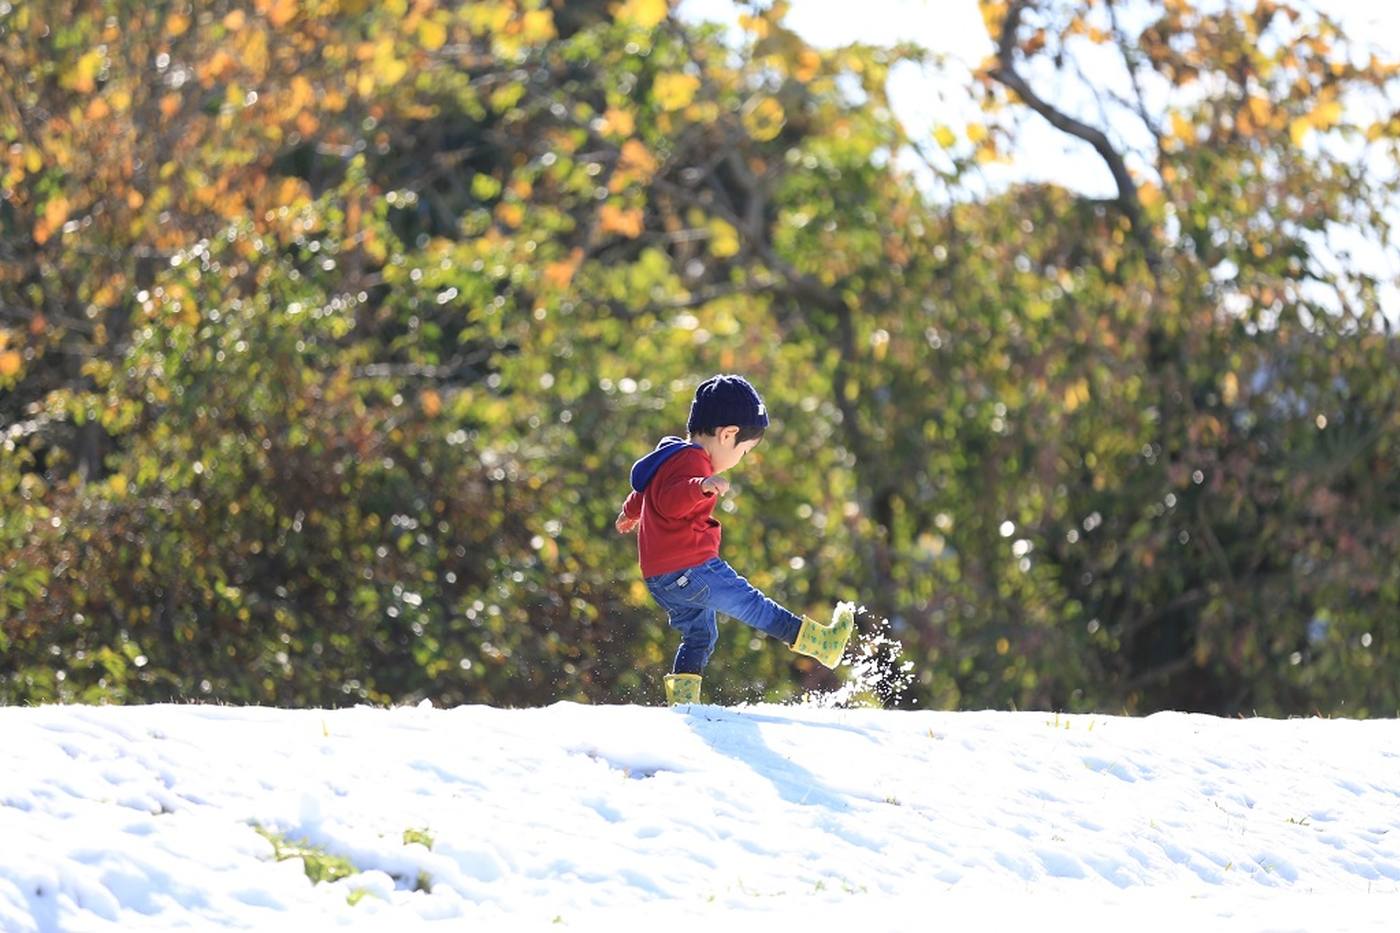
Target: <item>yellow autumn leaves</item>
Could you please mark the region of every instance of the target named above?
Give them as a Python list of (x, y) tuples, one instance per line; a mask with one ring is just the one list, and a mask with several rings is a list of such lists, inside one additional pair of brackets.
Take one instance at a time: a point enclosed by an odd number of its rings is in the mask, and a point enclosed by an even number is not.
[(60, 86), (84, 94), (93, 92), (96, 87), (96, 78), (100, 72), (105, 59), (105, 53), (97, 48), (86, 52), (79, 56), (72, 66), (61, 74), (59, 80)]
[[(968, 123), (965, 128), (966, 139), (973, 145), (973, 156), (980, 165), (1006, 159), (997, 144), (996, 138), (988, 126), (978, 123)], [(940, 124), (933, 126), (932, 135), (942, 149), (952, 149), (957, 145), (958, 135), (950, 126)]]
[(677, 72), (658, 75), (653, 84), (653, 97), (659, 107), (665, 111), (676, 111), (687, 107), (693, 100), (700, 85), (700, 78), (689, 74)]
[(614, 7), (614, 15), (618, 21), (629, 23), (643, 29), (650, 29), (656, 27), (665, 19), (669, 12), (669, 0), (624, 0)]
[(1333, 97), (1324, 95), (1317, 105), (1310, 113), (1292, 120), (1289, 125), (1290, 135), (1295, 145), (1302, 145), (1314, 130), (1323, 131), (1331, 129), (1340, 123), (1343, 115), (1343, 109), (1341, 103)]
[(777, 100), (768, 96), (756, 96), (748, 101), (741, 112), (741, 120), (745, 129), (752, 138), (761, 142), (771, 141), (780, 133), (785, 122), (784, 110)]
[(0, 327), (0, 379), (8, 379), (18, 374), (20, 370), (22, 361), (19, 352), (9, 347), (10, 335), (8, 330)]
[[(1325, 91), (1310, 103), (1310, 109), (1306, 112), (1290, 118), (1288, 110), (1278, 106), (1261, 96), (1249, 95), (1234, 112), (1226, 125), (1239, 135), (1247, 137), (1278, 132), (1286, 127), (1293, 145), (1302, 146), (1315, 131), (1324, 132), (1340, 126), (1345, 114), (1344, 107), (1334, 94)], [(1170, 148), (1188, 148), (1198, 144), (1203, 131), (1209, 132), (1209, 128), (1200, 127), (1191, 115), (1174, 109), (1168, 116), (1169, 127), (1164, 136), (1164, 143)]]

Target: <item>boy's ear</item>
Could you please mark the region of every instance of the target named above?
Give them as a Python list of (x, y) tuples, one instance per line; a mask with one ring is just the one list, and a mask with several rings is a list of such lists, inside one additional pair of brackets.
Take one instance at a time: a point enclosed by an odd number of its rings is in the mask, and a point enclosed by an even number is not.
[(740, 429), (736, 426), (728, 426), (720, 429), (718, 433), (719, 439), (734, 445)]

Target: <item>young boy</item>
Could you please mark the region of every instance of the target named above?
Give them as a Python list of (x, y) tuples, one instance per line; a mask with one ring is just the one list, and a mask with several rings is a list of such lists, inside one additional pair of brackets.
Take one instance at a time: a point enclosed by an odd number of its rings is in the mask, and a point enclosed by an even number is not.
[(690, 408), (687, 439), (667, 436), (652, 453), (635, 462), (631, 472), (632, 489), (614, 525), (623, 535), (637, 529), (640, 567), (649, 592), (668, 614), (668, 623), (682, 634), (682, 641), (664, 685), (669, 705), (699, 702), (702, 673), (717, 643), (716, 611), (729, 615), (833, 669), (838, 664), (854, 627), (852, 610), (839, 606), (830, 625), (794, 615), (752, 586), (719, 557), (721, 525), (711, 514), (730, 485), (720, 474), (735, 466), (759, 443), (769, 422), (763, 401), (751, 384), (739, 375), (717, 375), (698, 385)]

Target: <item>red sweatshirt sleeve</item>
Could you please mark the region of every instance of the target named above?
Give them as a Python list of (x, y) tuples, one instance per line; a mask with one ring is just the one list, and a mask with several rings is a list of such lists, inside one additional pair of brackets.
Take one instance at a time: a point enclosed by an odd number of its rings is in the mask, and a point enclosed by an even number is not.
[(641, 515), (643, 498), (642, 494), (634, 490), (627, 497), (622, 508), (622, 513), (630, 519), (639, 519)]
[(695, 463), (685, 463), (682, 468), (670, 472), (665, 478), (657, 477), (653, 501), (658, 509), (669, 516), (677, 517), (688, 512), (703, 500), (712, 497), (700, 486), (709, 474), (696, 475), (695, 471), (703, 469), (703, 465), (699, 461)]

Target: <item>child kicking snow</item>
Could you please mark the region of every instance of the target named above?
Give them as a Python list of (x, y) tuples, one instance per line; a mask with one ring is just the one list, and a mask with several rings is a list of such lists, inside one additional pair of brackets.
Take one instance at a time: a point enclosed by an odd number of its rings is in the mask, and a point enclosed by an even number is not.
[(762, 398), (749, 382), (738, 375), (717, 375), (698, 385), (690, 409), (686, 439), (669, 436), (631, 468), (632, 490), (614, 524), (619, 533), (638, 532), (639, 561), (647, 589), (667, 613), (669, 624), (681, 633), (682, 641), (664, 685), (668, 704), (699, 703), (702, 673), (717, 643), (716, 612), (723, 612), (833, 669), (839, 663), (854, 626), (854, 614), (847, 603), (838, 606), (829, 625), (795, 615), (757, 590), (719, 557), (721, 526), (711, 513), (730, 485), (720, 474), (737, 465), (760, 441), (769, 422)]

